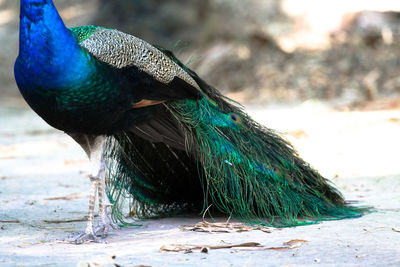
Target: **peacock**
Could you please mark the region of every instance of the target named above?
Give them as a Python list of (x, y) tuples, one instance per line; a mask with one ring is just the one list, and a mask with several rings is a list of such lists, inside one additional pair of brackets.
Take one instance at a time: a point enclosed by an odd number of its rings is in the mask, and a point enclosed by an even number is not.
[[(365, 212), (364, 208), (350, 205), (332, 185), (306, 162), (302, 160), (292, 146), (274, 131), (259, 124), (247, 115), (240, 104), (230, 100), (177, 59), (172, 52), (117, 30), (94, 26), (67, 28), (51, 0), (21, 0), (19, 52), (14, 69), (16, 82), (22, 95), (31, 108), (51, 126), (68, 134), (80, 145), (90, 159), (90, 187), (89, 214), (85, 232), (74, 234), (73, 241), (79, 244), (88, 241), (102, 242), (110, 230), (124, 223), (124, 206), (129, 198), (129, 212), (139, 218), (170, 215), (186, 211), (203, 212), (209, 205), (216, 211), (232, 216), (247, 223), (262, 223), (274, 226), (295, 226), (326, 220), (347, 218), (360, 216)], [(94, 226), (94, 205), (97, 195), (99, 204), (99, 224)]]

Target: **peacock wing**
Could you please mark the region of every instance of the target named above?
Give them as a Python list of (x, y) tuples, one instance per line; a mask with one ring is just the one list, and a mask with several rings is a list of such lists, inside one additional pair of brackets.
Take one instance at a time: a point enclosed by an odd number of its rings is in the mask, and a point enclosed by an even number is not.
[(92, 26), (82, 26), (84, 27), (71, 28), (81, 47), (87, 50), (98, 61), (113, 68), (119, 77), (124, 77), (125, 83), (124, 87), (132, 88), (137, 101), (133, 107), (138, 108), (159, 104), (169, 100), (192, 99), (200, 99), (202, 95), (199, 85), (196, 82), (184, 69), (158, 49), (150, 44), (134, 36), (115, 30)]

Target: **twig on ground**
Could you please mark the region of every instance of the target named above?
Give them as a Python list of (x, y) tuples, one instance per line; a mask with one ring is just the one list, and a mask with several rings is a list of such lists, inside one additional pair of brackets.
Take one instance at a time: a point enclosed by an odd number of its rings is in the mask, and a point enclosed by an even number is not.
[(79, 192), (81, 193), (73, 193), (65, 196), (55, 197), (46, 198), (43, 200), (67, 200), (78, 199), (85, 198), (86, 196), (86, 194)]
[(18, 220), (0, 220), (0, 223), (20, 223), (20, 221)]
[[(43, 220), (43, 222), (48, 223), (65, 223), (78, 222), (87, 221), (88, 219), (88, 218), (86, 215), (85, 217), (76, 219), (72, 219), (60, 220)], [(98, 215), (95, 215), (95, 217), (98, 217)]]

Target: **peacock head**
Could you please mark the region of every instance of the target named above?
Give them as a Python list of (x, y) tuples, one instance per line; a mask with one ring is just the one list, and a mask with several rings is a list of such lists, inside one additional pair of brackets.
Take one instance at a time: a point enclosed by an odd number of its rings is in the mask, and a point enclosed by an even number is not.
[(43, 19), (43, 17), (46, 11), (46, 9), (53, 8), (53, 4), (51, 0), (21, 0), (21, 17), (25, 17), (34, 22)]
[(42, 6), (49, 3), (53, 3), (52, 2), (51, 0), (21, 0), (21, 4), (24, 5), (30, 5), (38, 7), (38, 6)]

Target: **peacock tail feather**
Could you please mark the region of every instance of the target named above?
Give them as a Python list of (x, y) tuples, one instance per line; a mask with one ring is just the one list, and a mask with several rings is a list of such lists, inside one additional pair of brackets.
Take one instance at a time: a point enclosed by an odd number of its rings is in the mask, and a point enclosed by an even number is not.
[(196, 161), (185, 152), (174, 149), (162, 143), (152, 143), (126, 132), (121, 132), (120, 134), (109, 137), (105, 151), (105, 155), (108, 172), (107, 190), (108, 196), (113, 205), (113, 209), (112, 213), (117, 222), (124, 222), (123, 215), (124, 207), (128, 206), (128, 212), (132, 215), (142, 218), (175, 214), (182, 212), (184, 210), (198, 210), (201, 206), (203, 199), (200, 182), (198, 178)]
[(114, 205), (113, 210), (114, 220), (124, 222), (122, 213), (124, 202), (130, 199), (130, 211), (139, 217), (160, 216), (190, 210), (204, 211), (211, 204), (219, 211), (250, 223), (262, 223), (277, 226), (288, 226), (308, 224), (324, 220), (349, 218), (362, 215), (368, 208), (350, 206), (333, 186), (306, 162), (301, 159), (291, 145), (276, 133), (252, 120), (235, 102), (223, 96), (214, 88), (206, 83), (184, 65), (169, 51), (159, 48), (164, 53), (186, 71), (201, 88), (203, 95), (202, 100), (183, 100), (167, 102), (164, 107), (172, 113), (179, 123), (185, 135), (185, 152), (161, 143), (152, 143), (138, 138), (127, 132), (123, 132), (109, 137), (106, 155), (109, 173), (108, 190), (109, 197)]

